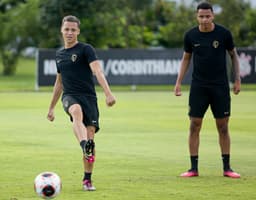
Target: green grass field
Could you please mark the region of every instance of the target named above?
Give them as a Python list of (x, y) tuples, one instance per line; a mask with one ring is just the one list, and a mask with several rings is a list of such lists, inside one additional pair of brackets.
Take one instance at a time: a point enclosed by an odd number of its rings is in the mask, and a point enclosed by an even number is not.
[(81, 150), (72, 132), (71, 124), (63, 111), (60, 102), (56, 108), (56, 121), (52, 123), (46, 120), (48, 106), (51, 96), (51, 92), (0, 92), (0, 125), (0, 158), (1, 162), (0, 169), (1, 173), (0, 180), (0, 200), (34, 200), (39, 199), (33, 191), (33, 180), (38, 173), (45, 171), (53, 171), (59, 174), (63, 183), (63, 190), (56, 200), (82, 200), (86, 199), (101, 200), (127, 200), (134, 199), (149, 200), (166, 200), (173, 199), (177, 200), (192, 199), (200, 200), (211, 199), (226, 200), (251, 199), (255, 198), (256, 173), (255, 169), (256, 163), (255, 133), (256, 109), (254, 105), (256, 95), (254, 91), (246, 91), (237, 96), (232, 96), (232, 116), (230, 122), (230, 129), (232, 140), (232, 152), (231, 161), (232, 167), (242, 175), (242, 179), (230, 179), (222, 176), (222, 166), (215, 124), (209, 110), (207, 113), (202, 130), (200, 152), (200, 177), (188, 179), (179, 177), (179, 174), (189, 168), (189, 162), (187, 142), (187, 135), (189, 122), (186, 114), (188, 93), (184, 92), (183, 97), (176, 97), (170, 92), (165, 91), (149, 92), (115, 92), (118, 102), (114, 108), (105, 107), (103, 93), (98, 93), (101, 116), (101, 131), (96, 135), (97, 157), (93, 179), (98, 191), (92, 192), (85, 192), (81, 190), (82, 166)]
[(223, 200), (254, 199), (256, 195), (255, 188), (256, 183), (255, 134), (256, 108), (254, 104), (256, 97), (256, 85), (243, 85), (241, 94), (232, 97), (232, 116), (230, 122), (230, 128), (232, 143), (232, 150), (231, 161), (232, 167), (242, 175), (241, 180), (229, 179), (222, 176), (222, 166), (215, 123), (209, 110), (203, 124), (201, 139), (199, 168), (200, 166), (200, 177), (188, 179), (180, 178), (179, 174), (189, 168), (189, 162), (187, 140), (189, 121), (187, 115), (187, 106), (188, 92), (185, 91), (182, 97), (175, 97), (172, 92), (172, 86), (139, 86), (136, 93), (129, 91), (131, 86), (123, 87), (113, 86), (118, 102), (114, 108), (107, 108), (104, 104), (104, 95), (98, 87), (99, 106), (101, 113), (101, 132), (96, 136), (97, 152), (97, 160), (93, 177), (94, 183), (97, 188), (96, 192), (85, 192), (81, 190), (82, 166), (81, 150), (72, 132), (71, 125), (59, 102), (56, 108), (56, 121), (52, 123), (46, 119), (52, 87), (40, 88), (40, 92), (35, 92), (35, 75), (36, 65), (34, 60), (26, 59), (21, 59), (15, 76), (7, 77), (0, 75), (0, 180), (0, 200), (34, 200), (39, 199), (33, 189), (33, 181), (37, 174), (44, 171), (53, 171), (59, 174), (63, 183), (63, 190), (56, 200), (82, 200), (87, 199), (102, 200), (124, 200), (128, 199), (153, 200), (167, 200), (172, 199), (179, 200), (194, 199), (198, 200), (213, 199)]

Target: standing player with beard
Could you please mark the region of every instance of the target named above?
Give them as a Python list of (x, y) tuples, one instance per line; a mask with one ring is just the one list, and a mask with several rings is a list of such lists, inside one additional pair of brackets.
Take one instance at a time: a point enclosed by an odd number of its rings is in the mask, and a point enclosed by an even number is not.
[(186, 172), (181, 174), (182, 177), (191, 177), (198, 176), (198, 156), (200, 137), (199, 135), (201, 128), (204, 115), (209, 105), (210, 107), (215, 119), (216, 126), (219, 134), (219, 143), (221, 151), (223, 163), (223, 175), (227, 177), (236, 178), (240, 178), (240, 174), (233, 171), (230, 166), (230, 138), (228, 126), (230, 111), (230, 95), (229, 84), (227, 76), (226, 61), (226, 52), (227, 50), (231, 58), (234, 70), (235, 80), (233, 90), (234, 94), (239, 94), (241, 85), (239, 71), (239, 65), (237, 53), (234, 45), (232, 36), (229, 30), (213, 22), (214, 18), (213, 10), (211, 4), (202, 1), (197, 8), (197, 18), (199, 25), (193, 28), (186, 33), (184, 39), (184, 53), (182, 58), (180, 71), (177, 79), (174, 91), (176, 96), (181, 96), (181, 83), (187, 71), (193, 53), (193, 66), (192, 81), (190, 89), (189, 102), (189, 115), (190, 119), (189, 140), (189, 147), (191, 164), (191, 168)]
[(102, 87), (106, 97), (106, 102), (107, 106), (111, 106), (115, 104), (116, 100), (111, 91), (103, 73), (101, 67), (94, 50), (91, 45), (78, 42), (78, 36), (80, 32), (80, 20), (74, 16), (69, 15), (63, 18), (62, 22), (61, 31), (64, 43), (64, 48), (56, 52), (56, 56), (57, 74), (53, 92), (53, 96), (50, 105), (47, 117), (50, 121), (54, 121), (54, 109), (62, 93), (62, 101), (64, 109), (70, 117), (73, 125), (73, 130), (78, 141), (79, 142), (83, 152), (84, 175), (83, 182), (83, 189), (87, 191), (92, 191), (96, 189), (92, 184), (91, 177), (93, 169), (93, 165), (95, 160), (95, 148), (94, 135), (99, 129), (99, 121), (98, 123), (99, 116), (96, 93), (93, 79), (93, 75), (95, 75), (99, 84)]

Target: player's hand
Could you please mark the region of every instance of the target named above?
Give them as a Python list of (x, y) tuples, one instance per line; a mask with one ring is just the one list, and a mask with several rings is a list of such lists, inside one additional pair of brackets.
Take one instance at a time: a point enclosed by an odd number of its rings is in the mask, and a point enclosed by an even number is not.
[(181, 96), (182, 94), (181, 89), (181, 85), (177, 84), (176, 83), (174, 90), (175, 97), (176, 96)]
[(241, 89), (241, 81), (239, 80), (235, 80), (233, 88), (233, 91), (235, 95), (239, 94), (239, 93)]
[(107, 106), (113, 106), (116, 102), (116, 101), (115, 97), (111, 94), (107, 96), (106, 97), (106, 102)]
[(48, 113), (47, 118), (49, 121), (54, 121), (55, 118), (54, 111), (50, 109)]

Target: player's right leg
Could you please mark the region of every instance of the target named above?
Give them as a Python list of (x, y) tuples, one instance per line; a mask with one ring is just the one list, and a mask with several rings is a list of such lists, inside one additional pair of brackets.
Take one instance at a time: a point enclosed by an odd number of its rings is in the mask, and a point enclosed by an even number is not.
[(183, 177), (192, 177), (197, 176), (199, 175), (198, 170), (198, 156), (199, 150), (200, 136), (200, 132), (204, 115), (209, 105), (209, 98), (208, 98), (206, 89), (203, 87), (192, 85), (191, 84), (189, 99), (189, 114), (188, 112), (190, 119), (189, 136), (188, 143), (189, 141), (190, 160), (191, 164), (191, 168), (187, 171), (181, 174), (180, 176)]
[(72, 120), (73, 130), (73, 131), (79, 143), (82, 141), (86, 141), (87, 139), (87, 130), (83, 123), (83, 114), (82, 109), (77, 99), (72, 96), (69, 96), (67, 95), (63, 97), (62, 101), (64, 110), (70, 117), (71, 122)]
[(191, 168), (187, 171), (181, 174), (180, 176), (183, 177), (192, 177), (197, 176), (199, 175), (198, 170), (198, 154), (200, 139), (199, 135), (202, 123), (202, 118), (195, 118), (191, 117), (190, 120), (190, 124), (189, 143), (189, 148), (190, 154)]
[(68, 111), (72, 118), (73, 124), (73, 130), (78, 141), (80, 142), (84, 140), (86, 141), (87, 139), (87, 130), (83, 123), (83, 113), (80, 105), (78, 104), (74, 104), (69, 107)]

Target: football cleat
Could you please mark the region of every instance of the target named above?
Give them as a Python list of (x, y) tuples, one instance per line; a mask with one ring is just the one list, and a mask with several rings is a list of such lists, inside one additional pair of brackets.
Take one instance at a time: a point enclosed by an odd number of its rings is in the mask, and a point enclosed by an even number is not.
[(194, 177), (199, 176), (199, 175), (198, 171), (190, 170), (186, 172), (185, 172), (180, 175), (182, 177)]
[(84, 180), (83, 183), (83, 190), (86, 191), (94, 191), (97, 189), (91, 184), (93, 183), (89, 180)]
[(240, 178), (240, 174), (237, 173), (230, 169), (231, 170), (224, 171), (223, 176), (233, 178)]

